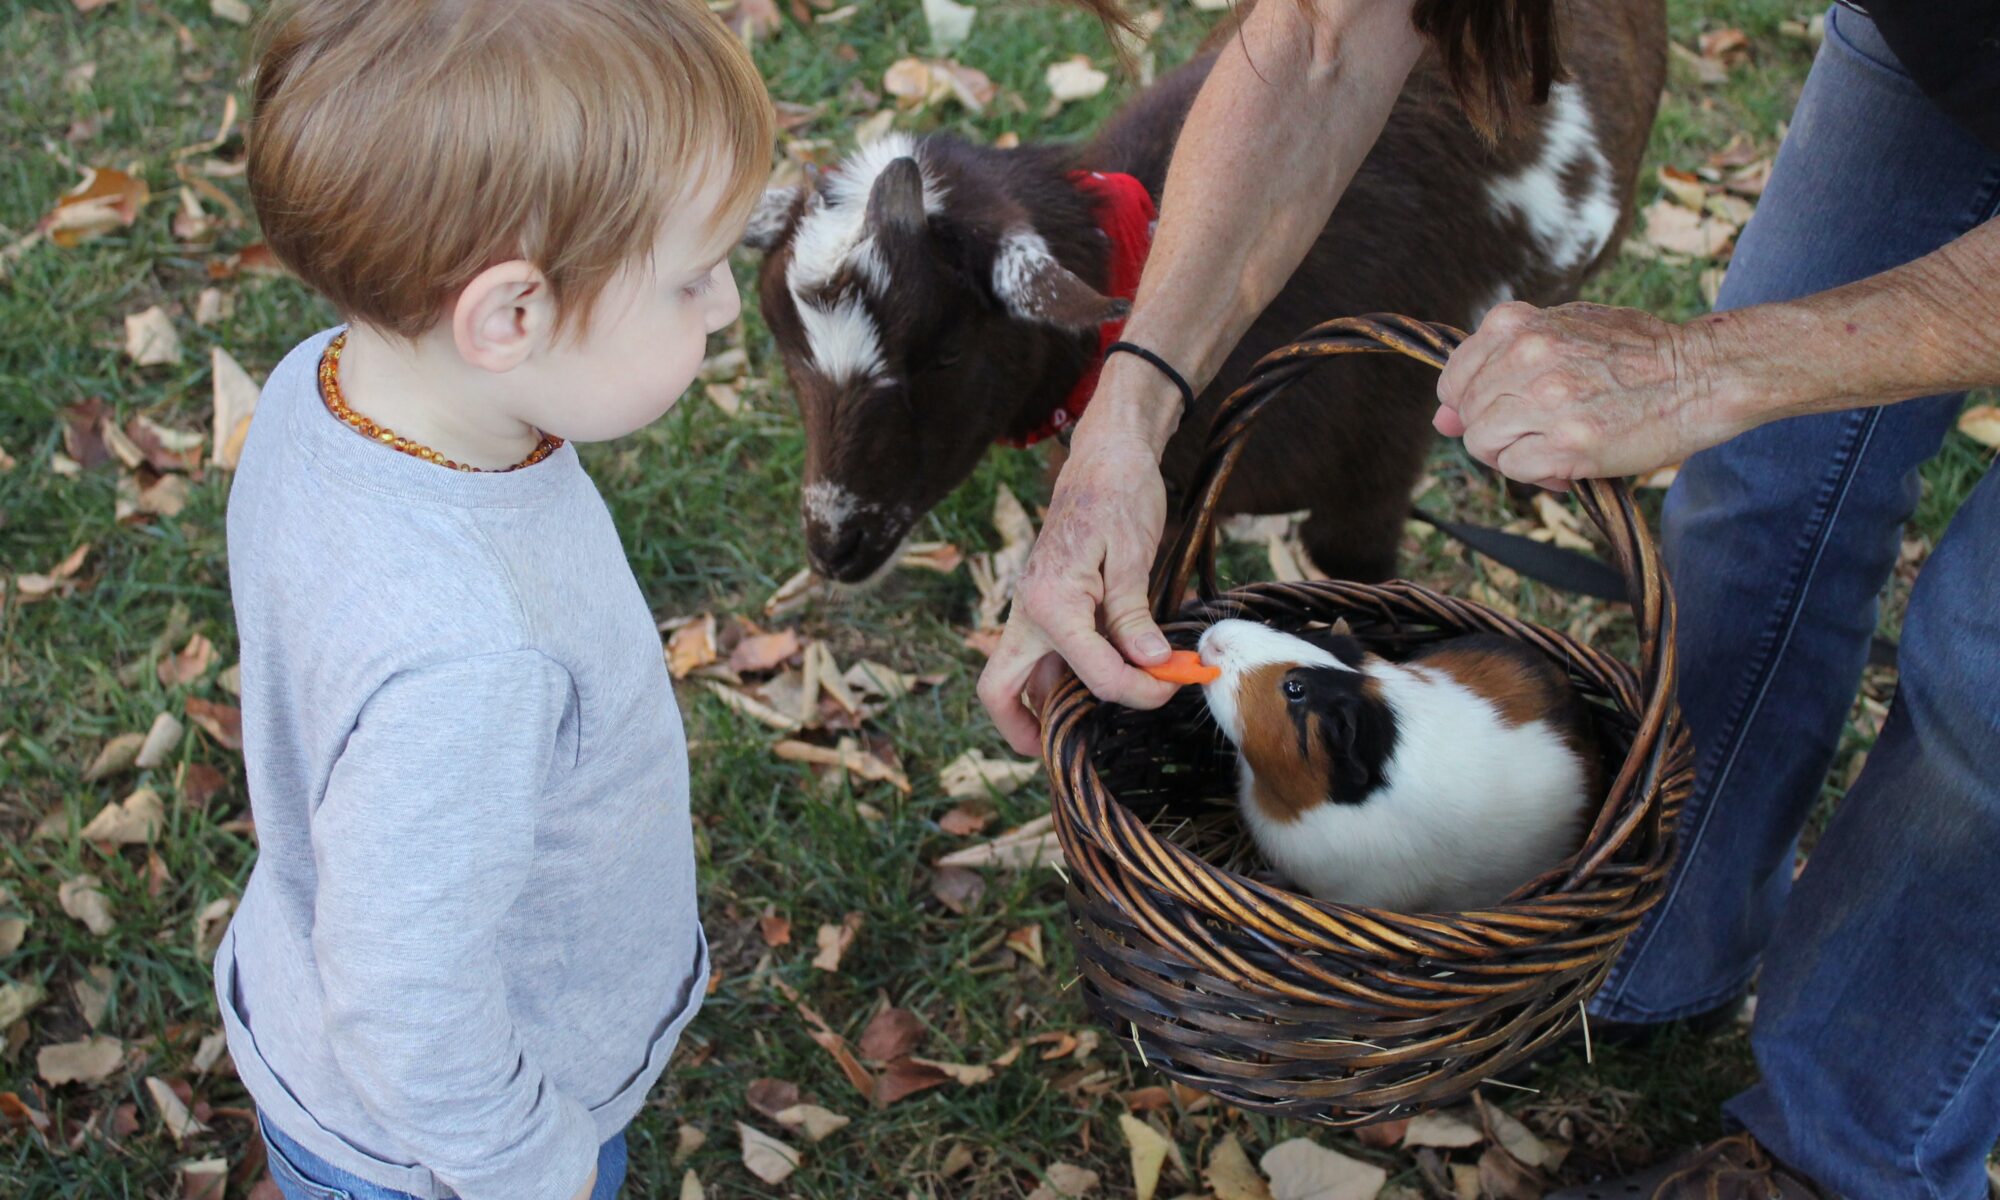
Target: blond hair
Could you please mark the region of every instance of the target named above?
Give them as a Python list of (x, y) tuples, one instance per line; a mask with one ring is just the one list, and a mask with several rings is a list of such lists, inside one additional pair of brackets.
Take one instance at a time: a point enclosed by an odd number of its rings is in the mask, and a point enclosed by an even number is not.
[(249, 137), (248, 178), (254, 204), (274, 254), (350, 319), (412, 338), (431, 328), (463, 287), (488, 266), (518, 258), (532, 262), (549, 281), (561, 328), (581, 329), (605, 284), (646, 257), (675, 207), (719, 182), (723, 203), (707, 219), (719, 235), (746, 217), (768, 173), (773, 132), (772, 105), (748, 53), (700, 0), (281, 0), (263, 26)]

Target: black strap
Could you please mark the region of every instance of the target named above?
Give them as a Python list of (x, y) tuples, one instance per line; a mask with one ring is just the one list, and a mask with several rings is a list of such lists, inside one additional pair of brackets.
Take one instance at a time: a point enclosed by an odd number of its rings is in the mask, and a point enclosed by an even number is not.
[(1182, 397), (1182, 416), (1193, 410), (1195, 399), (1195, 392), (1183, 376), (1161, 357), (1144, 347), (1125, 341), (1115, 341), (1104, 350), (1104, 358), (1108, 360), (1111, 355), (1122, 352), (1137, 356), (1150, 364), (1175, 385)]

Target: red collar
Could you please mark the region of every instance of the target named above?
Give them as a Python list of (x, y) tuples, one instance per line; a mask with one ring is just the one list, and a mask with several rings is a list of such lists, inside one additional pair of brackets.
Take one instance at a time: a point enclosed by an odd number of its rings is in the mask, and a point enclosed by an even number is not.
[[(1093, 214), (1110, 247), (1107, 294), (1116, 299), (1133, 299), (1152, 243), (1157, 216), (1156, 204), (1144, 186), (1130, 174), (1077, 171), (1069, 174), (1070, 181), (1093, 201)], [(1003, 445), (1028, 447), (1065, 431), (1080, 418), (1095, 392), (1106, 348), (1119, 339), (1126, 321), (1122, 318), (1100, 325), (1097, 353), (1064, 401), (1043, 423), (1022, 437), (1001, 438)]]

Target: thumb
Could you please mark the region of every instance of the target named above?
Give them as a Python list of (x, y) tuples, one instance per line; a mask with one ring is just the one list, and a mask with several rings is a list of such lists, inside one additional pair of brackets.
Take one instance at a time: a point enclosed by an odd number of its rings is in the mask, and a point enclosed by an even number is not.
[(1137, 665), (1155, 665), (1165, 661), (1170, 653), (1168, 641), (1152, 618), (1144, 588), (1125, 581), (1107, 580), (1108, 589), (1103, 608), (1106, 635), (1127, 661)]
[(1453, 408), (1441, 405), (1433, 419), (1433, 427), (1441, 435), (1454, 438), (1463, 437), (1467, 425)]

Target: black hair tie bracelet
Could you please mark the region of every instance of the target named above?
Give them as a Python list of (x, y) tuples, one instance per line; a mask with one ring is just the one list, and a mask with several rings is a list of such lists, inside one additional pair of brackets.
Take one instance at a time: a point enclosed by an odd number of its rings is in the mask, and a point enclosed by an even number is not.
[(1154, 367), (1178, 389), (1183, 403), (1182, 416), (1192, 411), (1195, 401), (1195, 392), (1183, 376), (1161, 357), (1148, 349), (1130, 342), (1116, 341), (1105, 349), (1104, 356), (1107, 360), (1111, 355), (1122, 352), (1131, 354), (1142, 359)]

